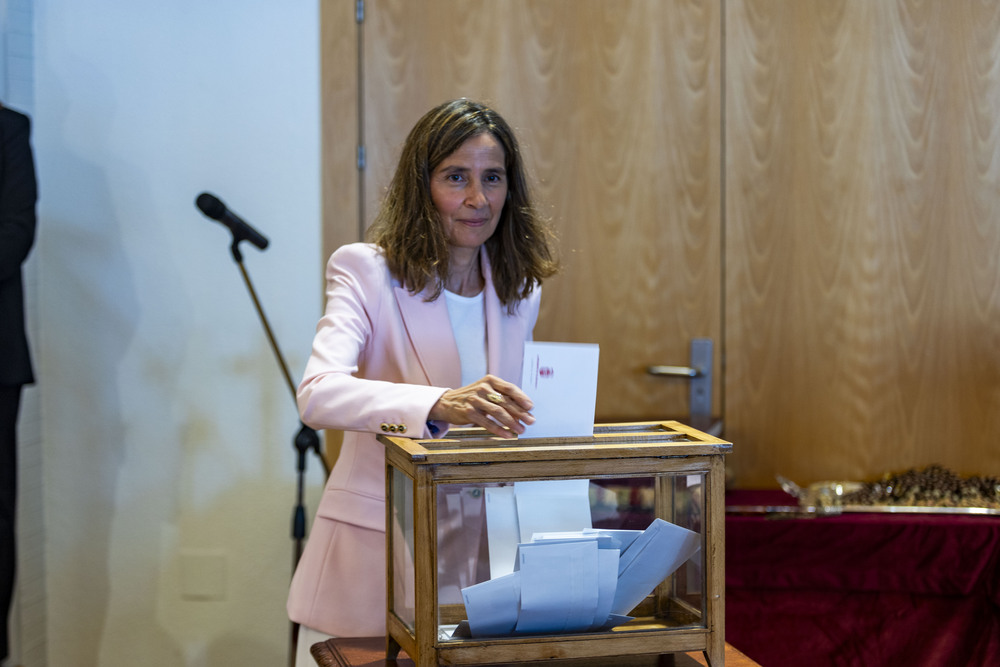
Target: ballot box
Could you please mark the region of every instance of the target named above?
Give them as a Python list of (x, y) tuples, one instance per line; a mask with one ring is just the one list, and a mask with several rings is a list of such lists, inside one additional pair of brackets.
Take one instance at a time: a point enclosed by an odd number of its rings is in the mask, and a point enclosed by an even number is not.
[(402, 648), (418, 667), (512, 663), (548, 660), (635, 656), (702, 651), (711, 667), (724, 665), (724, 458), (732, 444), (675, 421), (594, 425), (592, 437), (500, 439), (481, 429), (452, 429), (445, 438), (422, 440), (380, 434), (386, 452), (387, 600), (387, 657), (394, 658)]

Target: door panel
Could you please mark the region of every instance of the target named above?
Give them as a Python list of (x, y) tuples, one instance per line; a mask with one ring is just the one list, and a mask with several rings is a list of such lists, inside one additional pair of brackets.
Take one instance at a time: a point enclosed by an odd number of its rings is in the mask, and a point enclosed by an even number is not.
[(740, 486), (770, 486), (777, 472), (803, 483), (826, 479), (873, 479), (886, 472), (939, 463), (963, 474), (1000, 474), (1000, 234), (998, 100), (1000, 96), (1000, 6), (996, 3), (830, 2), (826, 0), (761, 2), (727, 2), (726, 127), (727, 144), (726, 299), (726, 435), (740, 446), (729, 460)]
[(364, 137), (368, 162), (364, 188), (366, 223), (370, 222), (408, 130), (422, 113), (445, 99), (465, 96), (493, 104), (517, 130), (535, 182), (538, 202), (557, 230), (564, 271), (544, 285), (542, 313), (535, 333), (538, 340), (599, 343), (601, 352), (597, 416), (599, 420), (681, 417), (688, 413), (687, 381), (649, 376), (644, 371), (650, 364), (688, 364), (689, 340), (698, 337), (720, 340), (720, 32), (717, 0), (698, 2), (563, 0), (484, 2), (369, 0), (365, 3), (363, 74)]

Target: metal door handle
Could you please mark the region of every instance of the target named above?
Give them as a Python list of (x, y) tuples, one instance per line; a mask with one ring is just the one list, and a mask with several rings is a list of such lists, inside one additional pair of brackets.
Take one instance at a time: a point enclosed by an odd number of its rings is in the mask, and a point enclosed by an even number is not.
[(713, 344), (711, 339), (705, 338), (691, 339), (690, 350), (690, 366), (678, 366), (652, 365), (647, 367), (647, 371), (650, 375), (670, 377), (681, 377), (690, 379), (690, 391), (689, 412), (692, 417), (711, 417)]
[(689, 367), (677, 366), (653, 365), (646, 368), (649, 375), (660, 376), (685, 377), (692, 378), (699, 377), (702, 373), (700, 369), (693, 368)]

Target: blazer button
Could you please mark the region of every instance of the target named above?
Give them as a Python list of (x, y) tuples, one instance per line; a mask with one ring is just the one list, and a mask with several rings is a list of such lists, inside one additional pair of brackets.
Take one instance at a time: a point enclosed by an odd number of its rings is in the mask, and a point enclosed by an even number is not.
[(399, 427), (395, 424), (391, 424), (389, 427), (390, 432), (395, 433), (397, 432), (398, 428)]
[(389, 432), (390, 428), (389, 424), (385, 423), (382, 423), (380, 429), (384, 432)]
[(401, 433), (405, 433), (408, 427), (404, 424), (400, 424), (399, 426), (398, 424), (398, 432)]

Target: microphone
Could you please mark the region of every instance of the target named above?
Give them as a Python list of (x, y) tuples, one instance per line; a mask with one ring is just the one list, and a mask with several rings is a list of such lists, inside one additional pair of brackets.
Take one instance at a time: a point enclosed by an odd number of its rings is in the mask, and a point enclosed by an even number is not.
[(266, 249), (269, 243), (268, 239), (227, 208), (223, 202), (213, 195), (207, 192), (202, 192), (196, 199), (196, 204), (203, 214), (225, 225), (233, 233), (235, 241), (245, 240), (262, 250)]

